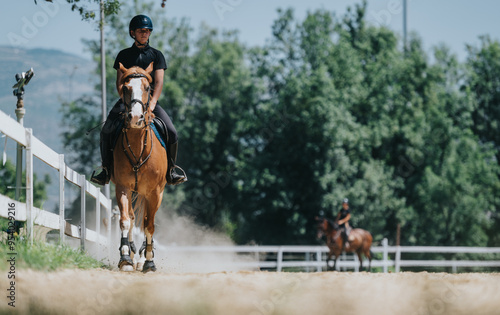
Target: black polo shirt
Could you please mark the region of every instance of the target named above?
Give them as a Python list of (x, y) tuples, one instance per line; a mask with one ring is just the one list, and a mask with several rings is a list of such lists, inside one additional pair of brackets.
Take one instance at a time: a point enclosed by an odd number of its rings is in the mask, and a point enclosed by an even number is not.
[[(339, 220), (341, 220), (347, 217), (348, 214), (350, 214), (350, 208), (346, 209), (343, 208), (339, 211), (340, 215)], [(342, 227), (344, 227), (345, 226), (345, 222), (344, 224), (339, 225)]]
[[(127, 48), (119, 52), (115, 60), (113, 68), (119, 70), (119, 63), (122, 63), (125, 68), (130, 68), (134, 66), (138, 66), (144, 69), (148, 67), (151, 62), (154, 62), (153, 67), (153, 72), (158, 69), (167, 69), (167, 65), (164, 56), (162, 52), (148, 45), (143, 48), (139, 48), (134, 44), (129, 48)], [(151, 85), (154, 88), (154, 76), (152, 73), (153, 81)]]

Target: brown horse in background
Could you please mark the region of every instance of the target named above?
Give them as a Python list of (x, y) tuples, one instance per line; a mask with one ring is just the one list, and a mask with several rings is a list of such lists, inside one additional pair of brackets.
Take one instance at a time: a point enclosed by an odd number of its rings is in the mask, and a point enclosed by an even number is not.
[(369, 264), (368, 271), (371, 271), (371, 264), (372, 254), (370, 250), (372, 243), (372, 236), (368, 231), (357, 228), (351, 230), (348, 237), (347, 245), (344, 248), (344, 241), (342, 237), (342, 230), (337, 223), (325, 218), (316, 218), (318, 225), (318, 239), (322, 237), (323, 235), (326, 236), (326, 242), (329, 249), (329, 253), (326, 262), (328, 271), (329, 269), (328, 263), (334, 255), (334, 264), (333, 269), (335, 269), (337, 260), (342, 251), (356, 253), (360, 263), (360, 270), (363, 270), (362, 258), (362, 254), (369, 259)]
[(135, 267), (134, 255), (135, 249), (132, 231), (137, 214), (138, 224), (145, 233), (145, 240), (139, 252), (140, 258), (135, 269), (145, 272), (157, 270), (153, 261), (153, 236), (155, 229), (154, 223), (155, 215), (162, 201), (163, 193), (166, 182), (167, 164), (167, 156), (166, 152), (152, 130), (151, 125), (154, 115), (149, 107), (151, 78), (150, 74), (153, 70), (153, 63), (145, 70), (139, 67), (125, 68), (120, 63), (120, 69), (123, 74), (123, 88), (120, 95), (125, 105), (126, 111), (124, 126), (116, 142), (113, 154), (114, 158), (114, 165), (111, 179), (116, 187), (116, 197), (121, 216), (120, 221), (121, 236), (119, 269), (123, 271), (133, 271)]

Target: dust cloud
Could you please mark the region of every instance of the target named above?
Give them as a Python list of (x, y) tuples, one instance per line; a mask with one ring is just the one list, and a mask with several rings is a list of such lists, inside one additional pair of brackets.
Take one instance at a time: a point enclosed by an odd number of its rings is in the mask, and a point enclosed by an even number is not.
[[(154, 247), (154, 262), (159, 272), (180, 273), (194, 272), (201, 273), (227, 271), (256, 270), (250, 266), (257, 261), (254, 256), (247, 254), (238, 254), (229, 252), (203, 251), (192, 247), (205, 246), (228, 247), (236, 244), (226, 235), (195, 223), (191, 218), (170, 213), (161, 207), (157, 213), (155, 220)], [(120, 256), (118, 249), (120, 244), (120, 233), (116, 225), (112, 228), (112, 244), (110, 250), (101, 248), (98, 252), (92, 245), (88, 250), (90, 254), (116, 269)], [(134, 241), (138, 252), (145, 238), (139, 228), (134, 228)]]

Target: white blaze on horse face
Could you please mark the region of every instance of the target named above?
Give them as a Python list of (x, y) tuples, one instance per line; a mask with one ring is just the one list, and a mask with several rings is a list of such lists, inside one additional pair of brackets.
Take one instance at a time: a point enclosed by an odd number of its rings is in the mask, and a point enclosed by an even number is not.
[[(143, 100), (143, 93), (145, 92), (142, 88), (142, 80), (139, 78), (132, 78), (127, 86), (131, 88), (131, 100)], [(143, 109), (141, 104), (136, 102), (136, 103), (131, 104), (132, 106), (130, 113), (131, 117), (131, 126), (139, 126), (143, 117)]]

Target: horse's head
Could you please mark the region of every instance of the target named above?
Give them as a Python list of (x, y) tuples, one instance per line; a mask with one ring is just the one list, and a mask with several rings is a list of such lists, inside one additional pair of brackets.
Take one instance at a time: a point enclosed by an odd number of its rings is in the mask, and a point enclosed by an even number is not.
[(323, 217), (316, 217), (317, 227), (317, 239), (321, 239), (324, 236), (326, 236), (333, 231), (339, 230), (339, 227), (337, 223)]
[(120, 69), (123, 73), (122, 80), (123, 87), (121, 91), (120, 95), (125, 105), (127, 111), (126, 122), (127, 127), (134, 128), (141, 128), (150, 123), (153, 118), (153, 114), (149, 108), (150, 94), (151, 91), (150, 86), (152, 79), (151, 74), (153, 70), (153, 62), (145, 70), (139, 67), (134, 67), (127, 69), (120, 63)]
[(322, 238), (326, 234), (328, 227), (328, 221), (326, 218), (322, 217), (316, 217), (317, 227), (317, 238), (318, 240)]

